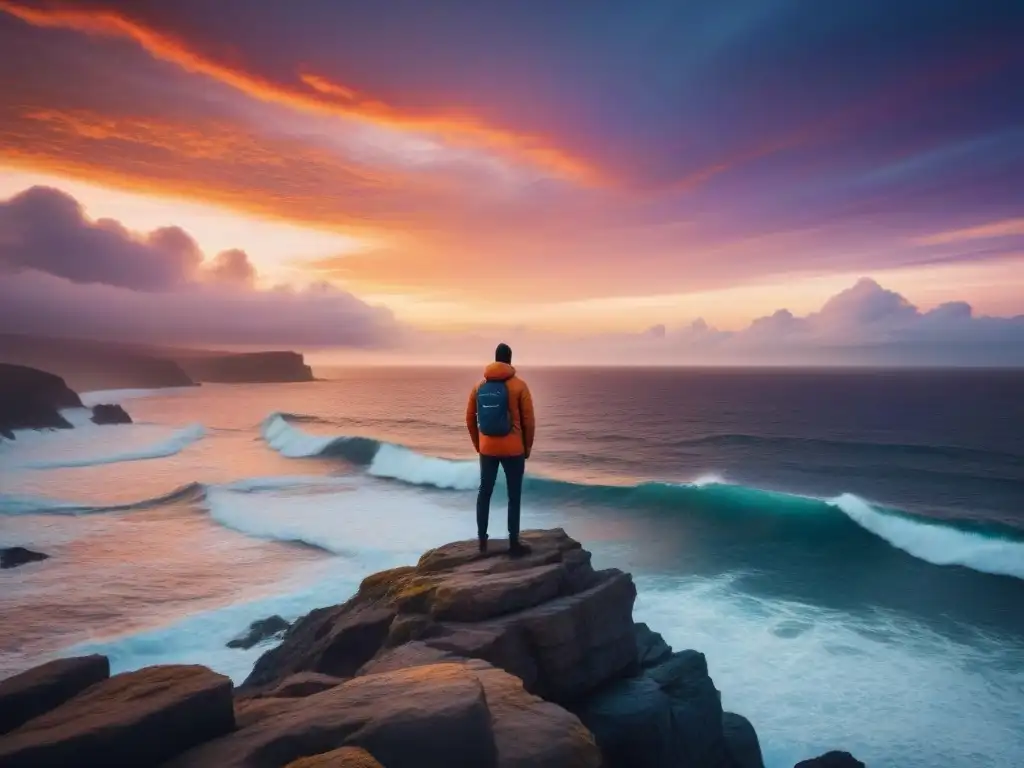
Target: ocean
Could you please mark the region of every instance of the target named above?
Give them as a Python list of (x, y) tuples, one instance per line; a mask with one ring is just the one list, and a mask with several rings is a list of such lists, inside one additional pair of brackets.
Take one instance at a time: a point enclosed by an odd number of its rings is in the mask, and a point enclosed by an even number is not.
[[(871, 766), (1017, 768), (1024, 763), (1024, 371), (837, 371), (526, 369), (537, 407), (538, 436), (524, 492), (523, 528), (561, 526), (593, 552), (596, 564), (633, 572), (639, 591), (635, 614), (677, 647), (703, 650), (725, 707), (748, 716), (757, 729), (769, 768), (779, 768), (830, 749), (847, 749)], [(136, 424), (101, 428), (71, 410), (75, 431), (19, 433), (17, 441), (0, 443), (0, 546), (22, 545), (48, 552), (51, 560), (0, 573), (0, 677), (63, 653), (106, 652), (116, 672), (164, 662), (202, 663), (242, 681), (265, 646), (243, 651), (224, 646), (252, 620), (276, 613), (292, 620), (312, 608), (344, 601), (368, 572), (414, 561), (428, 547), (475, 536), (474, 499), (477, 469), (463, 421), (466, 397), (479, 371), (453, 368), (360, 368), (316, 371), (326, 380), (305, 384), (213, 385), (184, 389), (89, 393), (84, 401), (124, 403)], [(504, 499), (498, 493), (492, 506), (491, 535), (504, 534)]]

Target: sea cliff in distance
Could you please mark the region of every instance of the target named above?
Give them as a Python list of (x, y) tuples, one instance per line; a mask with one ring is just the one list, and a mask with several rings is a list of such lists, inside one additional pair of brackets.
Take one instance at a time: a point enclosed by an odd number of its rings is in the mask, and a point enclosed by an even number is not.
[(244, 383), (313, 381), (314, 376), (299, 352), (275, 351), (242, 353), (147, 346), (93, 340), (0, 334), (0, 362), (26, 366), (50, 372), (64, 379), (70, 387), (78, 391), (132, 388), (154, 388), (192, 386), (204, 382)]

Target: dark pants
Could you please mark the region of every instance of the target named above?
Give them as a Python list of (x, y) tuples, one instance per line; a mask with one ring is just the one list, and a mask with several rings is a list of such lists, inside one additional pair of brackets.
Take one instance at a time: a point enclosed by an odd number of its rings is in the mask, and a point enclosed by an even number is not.
[(525, 457), (521, 455), (514, 457), (496, 457), (480, 455), (480, 483), (477, 502), (477, 515), (478, 535), (481, 539), (487, 535), (490, 503), (497, 477), (499, 466), (504, 470), (508, 492), (508, 528), (510, 541), (517, 540), (519, 535), (521, 496), (522, 486), (525, 469)]

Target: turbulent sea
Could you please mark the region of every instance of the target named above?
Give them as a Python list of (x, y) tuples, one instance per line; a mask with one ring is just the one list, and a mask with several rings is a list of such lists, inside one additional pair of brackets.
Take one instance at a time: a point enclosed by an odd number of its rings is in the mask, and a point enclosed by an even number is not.
[[(593, 552), (597, 565), (630, 570), (640, 587), (635, 613), (676, 647), (703, 650), (726, 707), (750, 717), (758, 731), (769, 768), (782, 767), (832, 748), (848, 749), (871, 766), (1016, 768), (1024, 764), (1024, 372), (805, 372), (573, 370), (523, 370), (537, 401), (538, 437), (525, 488), (523, 527), (563, 527)], [(22, 545), (48, 552), (53, 559), (0, 573), (0, 677), (56, 655), (97, 651), (109, 654), (116, 672), (164, 662), (203, 663), (242, 681), (265, 646), (242, 652), (224, 646), (251, 621), (277, 612), (290, 620), (315, 607), (344, 601), (369, 572), (414, 561), (425, 548), (476, 535), (473, 508), (477, 471), (463, 423), (465, 398), (478, 372), (458, 369), (357, 369), (318, 372), (331, 380), (288, 385), (211, 385), (190, 389), (91, 393), (85, 401), (124, 403), (135, 425), (94, 427), (83, 412), (67, 412), (76, 430), (19, 434), (15, 442), (0, 443), (0, 546)], [(491, 535), (504, 534), (504, 497), (492, 507)]]

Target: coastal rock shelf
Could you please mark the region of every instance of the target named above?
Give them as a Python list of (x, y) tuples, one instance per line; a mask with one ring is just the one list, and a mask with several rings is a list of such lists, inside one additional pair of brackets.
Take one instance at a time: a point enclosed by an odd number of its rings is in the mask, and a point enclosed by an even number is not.
[(480, 555), (475, 541), (453, 543), (425, 553), (418, 564), (370, 575), (347, 603), (312, 611), (288, 627), (280, 644), (260, 657), (247, 681), (232, 691), (228, 680), (204, 668), (170, 665), (107, 677), (94, 660), (66, 660), (37, 668), (0, 685), (0, 711), (11, 701), (5, 697), (37, 694), (31, 716), (0, 738), (0, 767), (37, 765), (160, 764), (177, 767), (383, 766), (393, 768), (763, 768), (761, 753), (754, 727), (742, 716), (723, 711), (703, 654), (693, 650), (673, 651), (657, 633), (631, 619), (636, 592), (631, 576), (616, 569), (594, 570), (588, 552), (561, 530), (524, 532), (531, 554), (512, 559), (501, 541), (492, 541), (489, 553)]

